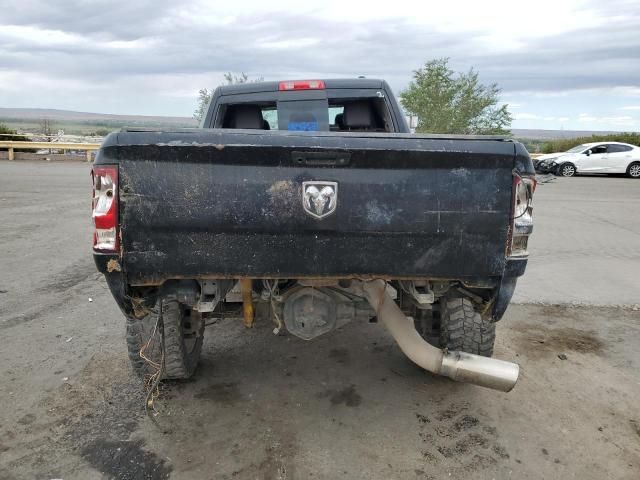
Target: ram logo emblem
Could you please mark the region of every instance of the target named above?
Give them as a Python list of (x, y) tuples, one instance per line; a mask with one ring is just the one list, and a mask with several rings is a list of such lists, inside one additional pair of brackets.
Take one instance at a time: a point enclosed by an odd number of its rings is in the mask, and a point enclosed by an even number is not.
[(335, 212), (337, 204), (338, 186), (337, 182), (321, 181), (309, 181), (302, 184), (302, 191), (303, 207), (306, 213), (317, 219), (322, 219)]

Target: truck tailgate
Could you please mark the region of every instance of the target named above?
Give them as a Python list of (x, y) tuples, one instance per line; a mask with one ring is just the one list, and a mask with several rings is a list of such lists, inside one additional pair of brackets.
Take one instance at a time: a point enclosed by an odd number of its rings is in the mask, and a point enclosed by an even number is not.
[[(168, 278), (225, 277), (270, 277), (291, 278), (327, 276), (352, 277), (360, 276), (453, 278), (502, 275), (510, 220), (515, 148), (510, 141), (483, 139), (451, 139), (391, 134), (375, 135), (205, 130), (190, 132), (122, 132), (115, 140), (107, 141), (100, 152), (100, 163), (119, 163), (122, 267), (131, 284), (153, 284)], [(322, 220), (314, 218), (303, 209), (302, 183), (306, 181), (338, 182), (336, 211)]]

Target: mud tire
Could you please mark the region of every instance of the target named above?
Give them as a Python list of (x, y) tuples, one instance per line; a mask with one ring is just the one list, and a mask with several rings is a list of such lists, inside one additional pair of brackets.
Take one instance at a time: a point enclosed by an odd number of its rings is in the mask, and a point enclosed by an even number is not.
[(445, 297), (440, 300), (440, 347), (452, 350), (465, 352), (488, 357), (492, 357), (496, 335), (495, 330), (496, 324), (482, 319), (481, 315), (474, 310), (474, 305), (469, 299), (460, 297)]
[[(163, 315), (165, 356), (164, 361), (164, 371), (162, 379), (186, 379), (192, 376), (197, 366), (202, 348), (205, 324), (199, 313), (189, 309), (180, 303), (173, 297), (168, 296), (163, 299)], [(149, 314), (142, 318), (130, 317), (126, 319), (126, 340), (129, 358), (134, 372), (141, 376), (154, 374), (157, 370), (140, 356), (140, 350), (148, 342), (154, 331), (158, 316), (155, 312)], [(146, 357), (159, 364), (161, 360), (161, 331), (159, 325), (145, 352)], [(155, 309), (158, 313), (160, 304), (158, 300)]]

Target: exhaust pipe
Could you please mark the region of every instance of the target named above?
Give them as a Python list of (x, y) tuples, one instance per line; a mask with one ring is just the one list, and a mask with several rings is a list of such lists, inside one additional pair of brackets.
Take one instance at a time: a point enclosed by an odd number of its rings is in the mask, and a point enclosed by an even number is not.
[(516, 384), (519, 374), (519, 368), (518, 364), (459, 351), (445, 351), (428, 344), (417, 332), (412, 321), (407, 318), (387, 292), (385, 282), (380, 279), (362, 283), (365, 296), (376, 313), (378, 318), (387, 328), (407, 357), (419, 366), (433, 373), (449, 377), (456, 381), (465, 382), (505, 392), (509, 392)]

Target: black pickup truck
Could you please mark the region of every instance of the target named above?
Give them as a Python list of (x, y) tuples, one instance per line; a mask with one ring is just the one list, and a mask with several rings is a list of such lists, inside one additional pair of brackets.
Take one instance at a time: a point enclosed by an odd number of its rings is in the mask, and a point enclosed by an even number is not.
[[(527, 241), (532, 229), (532, 197), (535, 186), (533, 165), (525, 148), (518, 142), (498, 137), (411, 134), (399, 105), (385, 81), (361, 78), (353, 79), (264, 82), (220, 87), (215, 91), (200, 128), (172, 130), (124, 129), (105, 138), (93, 167), (94, 258), (126, 319), (128, 349), (135, 371), (168, 378), (186, 378), (193, 374), (200, 353), (207, 319), (235, 309), (249, 328), (256, 321), (273, 321), (277, 335), (293, 334), (307, 341), (352, 321), (366, 325), (376, 319), (384, 323), (410, 358), (433, 372), (495, 388), (510, 390), (517, 378), (517, 367), (498, 360), (480, 358), (492, 356), (496, 323), (503, 315), (527, 262)], [(391, 317), (401, 311), (403, 320), (399, 325)], [(510, 374), (496, 371), (510, 365)]]

